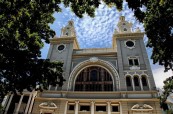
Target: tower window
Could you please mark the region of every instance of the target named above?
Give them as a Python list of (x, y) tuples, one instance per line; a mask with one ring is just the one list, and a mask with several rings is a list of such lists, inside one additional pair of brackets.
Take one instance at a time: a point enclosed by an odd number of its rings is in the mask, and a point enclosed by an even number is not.
[(68, 36), (68, 32), (66, 32), (67, 37)]
[(61, 52), (67, 47), (63, 44), (60, 44), (60, 46), (59, 44), (57, 48), (59, 52)]
[[(129, 40), (124, 41), (125, 47), (129, 48), (130, 49), (136, 48), (135, 47), (135, 40), (127, 39)], [(127, 31), (127, 28), (124, 28), (124, 31)]]
[(124, 31), (127, 31), (126, 27), (125, 29), (124, 27)]
[[(134, 46), (134, 42), (133, 41), (127, 41), (126, 44), (128, 47), (133, 47)], [(124, 31), (127, 31), (127, 29), (126, 28), (124, 28)], [(126, 30), (125, 29), (126, 29)]]
[(134, 82), (135, 86), (139, 86), (139, 81), (138, 77), (134, 77)]
[(147, 82), (146, 77), (143, 76), (142, 79), (142, 84), (143, 86), (147, 86)]
[(126, 82), (127, 86), (131, 86), (131, 78), (130, 77), (126, 77)]
[(129, 58), (128, 61), (129, 61), (129, 65), (132, 66), (139, 66), (139, 63), (138, 58)]

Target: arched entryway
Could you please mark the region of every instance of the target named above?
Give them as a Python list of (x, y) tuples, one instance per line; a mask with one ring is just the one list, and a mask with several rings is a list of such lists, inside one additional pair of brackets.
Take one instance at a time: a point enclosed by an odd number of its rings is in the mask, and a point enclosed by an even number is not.
[(82, 70), (76, 78), (75, 82), (75, 86), (74, 91), (113, 91), (113, 81), (111, 76), (108, 71), (101, 67), (95, 66), (90, 66), (92, 67), (88, 67)]
[[(77, 79), (77, 78), (80, 74), (80, 73), (84, 71), (84, 69), (89, 68), (95, 68), (93, 67), (100, 69), (98, 68), (102, 69), (110, 75), (108, 77), (110, 78), (111, 76), (113, 87), (112, 85), (113, 89), (112, 89), (113, 91), (120, 90), (120, 82), (118, 73), (114, 66), (109, 62), (107, 61), (101, 60), (96, 57), (93, 57), (88, 60), (86, 60), (82, 62), (75, 66), (75, 67), (72, 71), (69, 78), (68, 83), (68, 90), (72, 90), (75, 91), (75, 83)], [(90, 75), (94, 75), (97, 73), (95, 72), (97, 71), (93, 70)], [(96, 78), (93, 77), (90, 81), (93, 80), (93, 82)], [(100, 70), (99, 72), (101, 72)]]

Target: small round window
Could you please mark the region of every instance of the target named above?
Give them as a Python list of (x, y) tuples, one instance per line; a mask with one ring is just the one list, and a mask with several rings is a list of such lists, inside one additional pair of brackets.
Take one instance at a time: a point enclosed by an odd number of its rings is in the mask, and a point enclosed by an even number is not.
[(125, 47), (126, 47), (130, 49), (136, 48), (135, 47), (135, 41), (133, 40), (128, 40), (123, 43), (125, 43)]
[(58, 48), (59, 52), (60, 51), (64, 50), (65, 46), (63, 45), (59, 45)]
[(128, 47), (133, 47), (134, 46), (134, 42), (132, 41), (127, 41), (126, 44)]

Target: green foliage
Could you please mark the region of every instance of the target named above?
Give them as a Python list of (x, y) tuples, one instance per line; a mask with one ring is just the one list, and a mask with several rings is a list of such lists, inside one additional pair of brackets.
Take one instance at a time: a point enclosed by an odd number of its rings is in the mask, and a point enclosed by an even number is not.
[(173, 76), (172, 76), (168, 78), (164, 81), (164, 84), (163, 89), (164, 89), (163, 93), (160, 97), (160, 100), (161, 106), (164, 110), (168, 110), (169, 109), (163, 107), (167, 104), (166, 103), (167, 98), (172, 92), (173, 94)]
[[(92, 17), (96, 16), (95, 15), (94, 12), (95, 14), (95, 9), (98, 8), (101, 3), (101, 0), (67, 0), (63, 0), (62, 2), (65, 6), (66, 7), (70, 7), (73, 12), (79, 17), (82, 18), (83, 16), (83, 14), (87, 14)], [(120, 9), (121, 11), (122, 7), (123, 0), (102, 0), (105, 3), (109, 6), (111, 7), (116, 6), (119, 11)]]
[(173, 69), (172, 67), (173, 59), (173, 32), (171, 32), (171, 30), (173, 31), (173, 9), (173, 1), (171, 0), (162, 1), (154, 0), (150, 0), (147, 6), (146, 16), (144, 20), (144, 24), (145, 30), (149, 40), (147, 46), (153, 48), (152, 59), (153, 59), (153, 63), (159, 63), (160, 65), (164, 65), (166, 71), (170, 69)]
[[(38, 85), (43, 85), (38, 89), (44, 89), (50, 84), (54, 84), (52, 85), (58, 84), (61, 86), (64, 80), (62, 76), (62, 63), (58, 62), (51, 62), (47, 60), (40, 59), (41, 55), (40, 49), (44, 46), (44, 41), (48, 43), (49, 41), (48, 39), (54, 36), (55, 32), (50, 29), (49, 23), (53, 23), (54, 19), (52, 15), (55, 11), (59, 12), (61, 10), (58, 5), (62, 2), (59, 0), (0, 0), (0, 59), (0, 103), (5, 95), (10, 92), (16, 93), (17, 92), (21, 92), (25, 89), (32, 90)], [(59, 81), (56, 81), (58, 77)]]

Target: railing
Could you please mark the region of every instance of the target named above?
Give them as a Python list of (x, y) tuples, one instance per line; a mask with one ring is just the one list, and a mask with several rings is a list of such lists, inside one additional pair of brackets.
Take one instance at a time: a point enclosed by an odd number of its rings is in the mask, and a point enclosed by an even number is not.
[(130, 99), (134, 99), (133, 98), (137, 99), (140, 98), (138, 99), (145, 98), (143, 99), (148, 98), (157, 98), (157, 91), (127, 91), (113, 92), (115, 91), (107, 92), (109, 91), (101, 92), (92, 92), (84, 91), (86, 92), (72, 91), (67, 92), (69, 91), (45, 91), (41, 93), (39, 93), (40, 97), (51, 98), (70, 98), (74, 99), (72, 98), (87, 99), (121, 99), (123, 98), (128, 99), (126, 98)]
[(127, 91), (133, 91), (133, 87), (129, 86), (128, 88), (127, 86)]
[(139, 86), (135, 86), (135, 90), (137, 91), (141, 91), (141, 87)]

